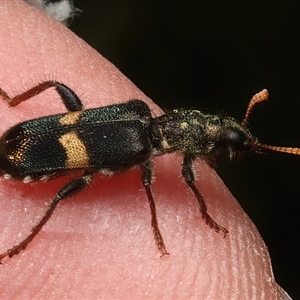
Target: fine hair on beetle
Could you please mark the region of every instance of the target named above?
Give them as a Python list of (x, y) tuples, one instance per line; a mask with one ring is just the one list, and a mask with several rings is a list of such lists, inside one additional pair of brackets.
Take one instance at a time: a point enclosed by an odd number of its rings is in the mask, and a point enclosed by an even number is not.
[(261, 143), (250, 132), (247, 125), (251, 113), (255, 105), (268, 99), (269, 95), (266, 89), (254, 95), (250, 101), (244, 119), (240, 122), (231, 117), (205, 114), (197, 110), (176, 109), (159, 116), (153, 116), (147, 104), (141, 100), (133, 99), (123, 103), (88, 109), (84, 109), (81, 101), (74, 91), (61, 82), (50, 80), (41, 83), (12, 98), (0, 87), (0, 95), (12, 108), (50, 88), (55, 88), (68, 112), (33, 119), (11, 126), (0, 138), (0, 175), (9, 180), (21, 180), (24, 184), (36, 181), (45, 181), (76, 172), (81, 174), (66, 184), (55, 194), (45, 213), (24, 239), (0, 255), (0, 263), (4, 258), (16, 255), (28, 245), (48, 221), (61, 200), (67, 199), (90, 185), (96, 173), (110, 176), (139, 166), (141, 173), (141, 180), (145, 190), (151, 213), (151, 225), (156, 245), (162, 256), (168, 254), (158, 223), (155, 203), (151, 188), (153, 177), (153, 158), (167, 153), (180, 152), (183, 157), (181, 171), (182, 176), (198, 203), (200, 212), (205, 223), (216, 232), (221, 232), (225, 237), (228, 232), (226, 228), (218, 224), (208, 212), (204, 197), (195, 184), (195, 176), (193, 168), (194, 161), (199, 158), (208, 162), (215, 161), (220, 154), (225, 153), (231, 158), (240, 153), (252, 152), (261, 153), (269, 150), (291, 154), (300, 155), (300, 148), (273, 146)]

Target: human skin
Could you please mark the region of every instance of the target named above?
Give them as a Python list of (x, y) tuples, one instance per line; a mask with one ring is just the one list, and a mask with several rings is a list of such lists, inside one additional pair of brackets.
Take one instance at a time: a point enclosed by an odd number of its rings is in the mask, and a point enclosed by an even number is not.
[[(0, 299), (9, 299), (182, 299), (284, 299), (284, 293), (275, 281), (267, 248), (253, 223), (232, 196), (214, 170), (200, 160), (196, 162), (197, 185), (203, 194), (210, 214), (217, 222), (230, 230), (226, 238), (210, 229), (201, 218), (197, 202), (180, 177), (181, 154), (171, 154), (154, 159), (155, 179), (152, 189), (157, 208), (159, 224), (169, 255), (161, 258), (154, 241), (150, 224), (150, 211), (140, 177), (139, 168), (108, 178), (97, 175), (91, 185), (79, 194), (60, 203), (50, 220), (25, 250), (12, 258), (5, 258), (0, 268)], [(72, 88), (81, 98), (86, 108), (102, 106), (135, 98), (144, 100), (157, 116), (162, 111), (114, 66), (70, 31), (22, 1), (0, 1), (0, 85), (10, 95), (17, 94), (44, 80), (53, 79), (60, 81)], [(21, 182), (0, 179), (0, 254), (22, 240), (41, 217), (55, 194), (71, 177), (65, 177), (43, 183), (25, 184)], [(1, 105), (1, 133), (18, 122), (37, 117), (67, 111), (53, 89), (11, 109), (4, 101)]]

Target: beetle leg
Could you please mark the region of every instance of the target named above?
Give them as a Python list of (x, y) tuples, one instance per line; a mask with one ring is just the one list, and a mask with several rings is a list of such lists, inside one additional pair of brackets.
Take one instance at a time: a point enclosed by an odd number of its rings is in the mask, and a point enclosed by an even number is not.
[(82, 175), (82, 176), (71, 181), (67, 184), (58, 192), (45, 213), (41, 220), (31, 230), (30, 234), (22, 241), (17, 245), (8, 250), (0, 255), (0, 264), (2, 259), (6, 257), (11, 257), (18, 254), (22, 250), (24, 250), (27, 246), (39, 232), (49, 219), (60, 201), (65, 199), (75, 194), (85, 188), (91, 181), (93, 177), (93, 173), (87, 172)]
[(151, 224), (154, 235), (154, 238), (157, 246), (159, 250), (162, 254), (161, 257), (167, 254), (169, 254), (166, 249), (161, 232), (160, 231), (158, 226), (156, 210), (155, 204), (152, 193), (150, 187), (150, 186), (152, 182), (153, 174), (152, 166), (151, 162), (147, 162), (149, 163), (144, 164), (142, 168), (143, 173), (142, 174), (142, 181), (146, 191), (148, 200), (150, 206), (151, 214)]
[(202, 217), (205, 221), (208, 226), (218, 232), (222, 231), (224, 235), (225, 238), (226, 234), (227, 236), (228, 230), (222, 226), (218, 225), (207, 212), (207, 207), (205, 203), (204, 199), (201, 193), (197, 188), (194, 183), (195, 175), (194, 177), (194, 172), (192, 167), (193, 163), (193, 157), (191, 157), (187, 155), (185, 155), (183, 160), (182, 167), (182, 175), (185, 181), (191, 189), (193, 192), (199, 204)]
[(81, 101), (74, 91), (65, 85), (57, 81), (49, 80), (50, 81), (45, 81), (20, 94), (13, 97), (10, 97), (5, 91), (0, 88), (0, 95), (8, 102), (9, 106), (15, 106), (22, 102), (23, 102), (41, 93), (49, 88), (54, 87), (60, 96), (62, 100), (68, 111), (79, 111), (83, 109), (83, 106)]

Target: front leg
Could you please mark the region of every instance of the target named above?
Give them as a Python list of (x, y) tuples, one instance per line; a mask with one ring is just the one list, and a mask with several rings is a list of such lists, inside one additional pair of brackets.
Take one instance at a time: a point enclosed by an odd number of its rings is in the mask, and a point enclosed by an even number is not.
[(201, 193), (197, 188), (194, 183), (195, 177), (193, 169), (193, 162), (194, 158), (190, 156), (186, 155), (185, 154), (184, 159), (182, 165), (182, 175), (185, 181), (191, 189), (193, 192), (199, 204), (202, 217), (205, 221), (208, 226), (218, 232), (222, 231), (224, 235), (225, 238), (226, 234), (227, 236), (228, 230), (222, 226), (218, 225), (207, 212), (207, 207), (205, 203), (204, 199)]

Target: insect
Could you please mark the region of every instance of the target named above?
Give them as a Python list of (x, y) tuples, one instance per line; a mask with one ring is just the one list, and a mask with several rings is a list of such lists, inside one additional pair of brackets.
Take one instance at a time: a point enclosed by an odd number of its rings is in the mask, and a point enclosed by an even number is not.
[(220, 153), (228, 153), (231, 159), (237, 154), (245, 152), (262, 152), (269, 150), (300, 155), (300, 148), (278, 147), (260, 143), (250, 132), (247, 127), (248, 120), (253, 107), (258, 103), (268, 99), (268, 90), (263, 90), (252, 97), (242, 123), (230, 117), (204, 114), (196, 110), (179, 109), (168, 112), (158, 117), (153, 117), (149, 108), (146, 103), (140, 100), (130, 100), (124, 103), (84, 110), (81, 100), (68, 86), (56, 81), (45, 81), (14, 97), (10, 97), (4, 90), (0, 89), (0, 95), (7, 101), (10, 106), (15, 106), (54, 86), (61, 98), (68, 112), (25, 121), (12, 127), (5, 132), (0, 139), (0, 173), (6, 179), (12, 179), (21, 180), (25, 183), (36, 181), (43, 181), (75, 172), (81, 171), (81, 175), (68, 183), (60, 189), (52, 200), (47, 210), (41, 219), (31, 230), (28, 236), (19, 243), (0, 255), (0, 262), (6, 257), (11, 257), (17, 254), (29, 244), (50, 218), (60, 201), (65, 199), (79, 192), (88, 186), (97, 172), (107, 175), (123, 172), (137, 166), (141, 169), (141, 180), (145, 189), (151, 212), (151, 224), (156, 244), (162, 256), (168, 254), (157, 220), (155, 204), (151, 189), (152, 176), (153, 170), (152, 163), (153, 157), (173, 152), (179, 152), (183, 154), (182, 175), (186, 183), (192, 191), (199, 204), (200, 212), (206, 224), (217, 232), (222, 232), (224, 236), (228, 233), (227, 229), (220, 225), (209, 215), (203, 196), (196, 186), (193, 168), (194, 159), (200, 158), (212, 163)]

